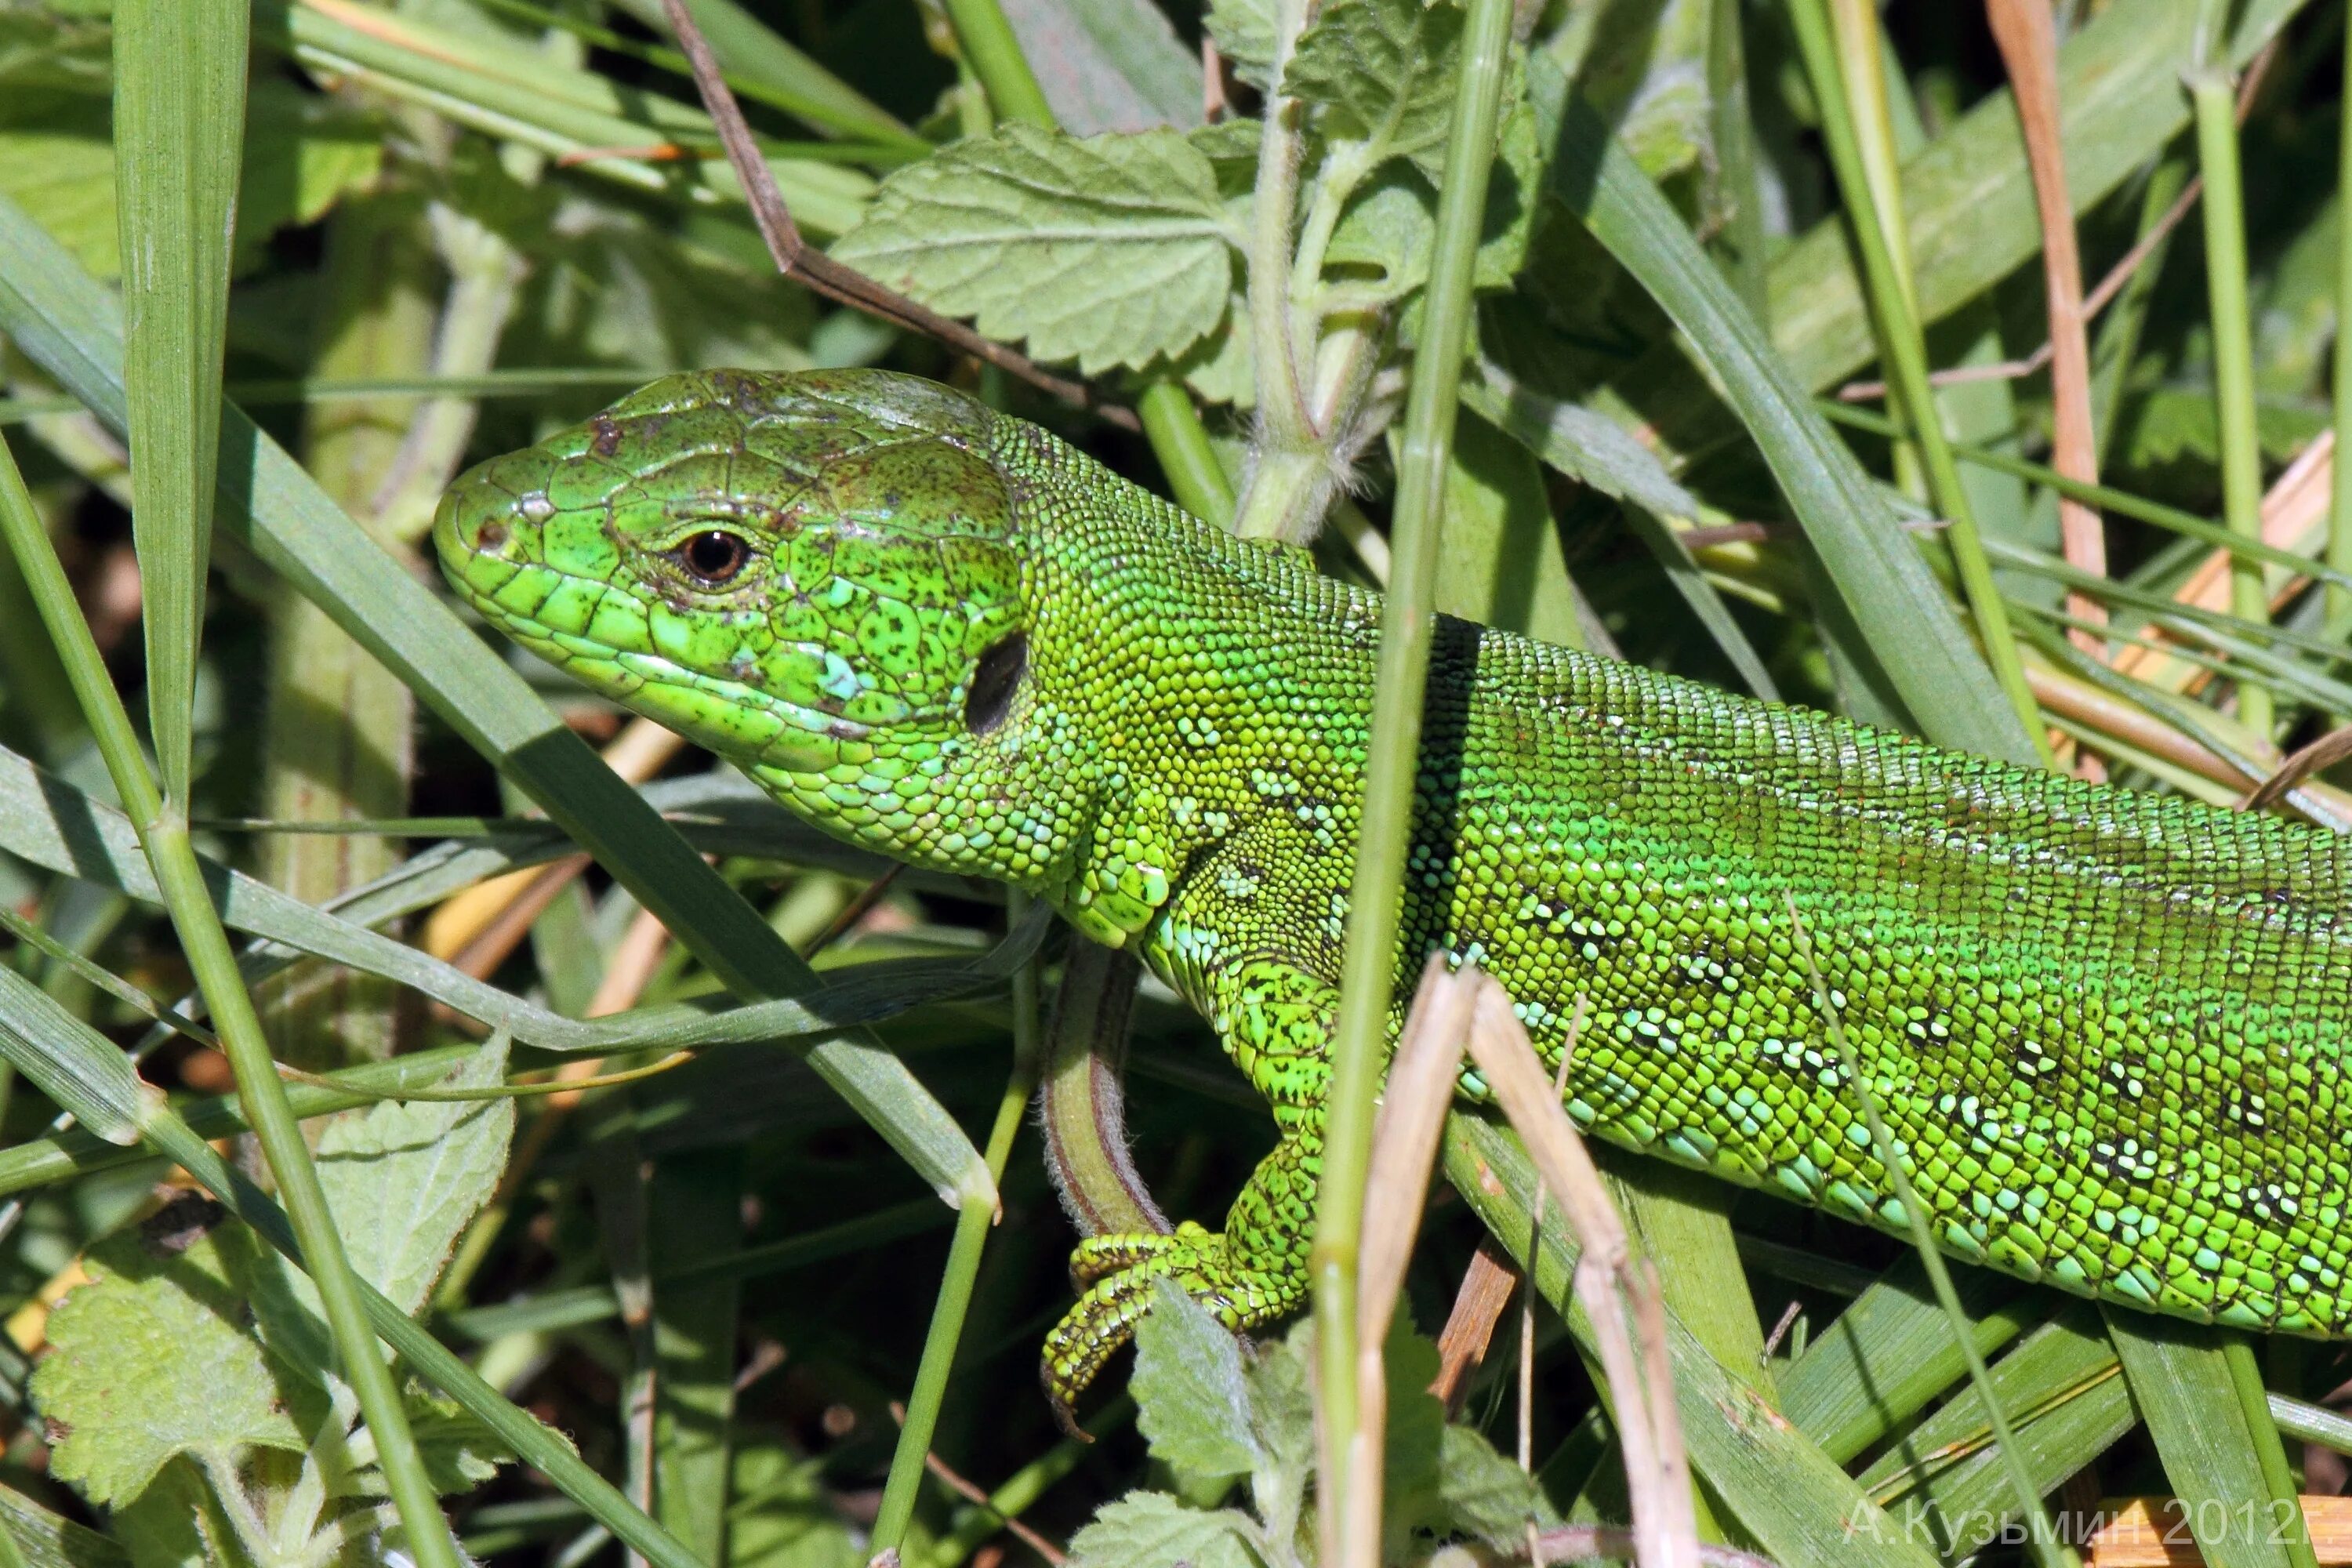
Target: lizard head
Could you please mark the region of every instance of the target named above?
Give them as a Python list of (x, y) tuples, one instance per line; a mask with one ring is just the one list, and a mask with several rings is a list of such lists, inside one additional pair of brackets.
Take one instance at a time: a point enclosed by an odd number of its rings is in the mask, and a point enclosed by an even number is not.
[(507, 634), (599, 691), (739, 763), (802, 816), (839, 835), (905, 859), (1024, 882), (1044, 873), (1067, 843), (1066, 811), (1034, 780), (1051, 773), (1051, 737), (1030, 723), (1029, 617), (1014, 496), (991, 450), (998, 416), (978, 403), (928, 382), (879, 371), (780, 374), (715, 372), (670, 376), (528, 449), (488, 461), (460, 478), (442, 501), (433, 532), (442, 567), (459, 595)]

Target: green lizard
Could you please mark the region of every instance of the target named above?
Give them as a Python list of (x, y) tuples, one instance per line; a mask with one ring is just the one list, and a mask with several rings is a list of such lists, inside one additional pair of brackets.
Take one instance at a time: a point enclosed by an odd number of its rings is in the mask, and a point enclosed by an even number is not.
[[(2351, 1333), (2344, 1055), (2352, 995), (2347, 843), (2321, 831), (2002, 764), (1455, 621), (1438, 624), (1397, 976), (1407, 985), (1433, 946), (1495, 973), (1555, 1063), (1578, 1005), (1588, 1015), (1567, 1076), (1568, 1110), (1594, 1134), (1891, 1230), (1905, 1221), (1840, 1069), (1866, 1072), (1940, 1244), (1954, 1255), (2114, 1302), (2259, 1330)], [(1165, 1275), (1241, 1331), (1302, 1304), (1380, 603), (1314, 572), (1303, 552), (1233, 538), (1183, 514), (1037, 429), (925, 381), (873, 371), (776, 375), (713, 372), (659, 381), (579, 426), (471, 470), (442, 503), (435, 536), (449, 580), (493, 625), (596, 689), (729, 757), (811, 823), (895, 858), (1028, 889), (1094, 940), (1129, 946), (1197, 1009), (1272, 1107), (1279, 1137), (1217, 1231), (1095, 1237), (1073, 1255), (1081, 1297), (1046, 1342), (1045, 1383), (1065, 1407), (1125, 1339)], [(1815, 951), (1851, 1055), (1831, 1050), (1798, 941)]]

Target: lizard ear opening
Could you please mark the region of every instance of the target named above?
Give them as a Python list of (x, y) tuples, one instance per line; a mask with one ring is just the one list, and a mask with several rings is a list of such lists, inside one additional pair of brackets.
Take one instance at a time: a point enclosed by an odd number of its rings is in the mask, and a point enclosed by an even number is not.
[(967, 693), (963, 715), (966, 727), (974, 735), (988, 735), (1003, 723), (1026, 671), (1027, 646), (1025, 634), (1016, 631), (990, 646), (979, 658)]

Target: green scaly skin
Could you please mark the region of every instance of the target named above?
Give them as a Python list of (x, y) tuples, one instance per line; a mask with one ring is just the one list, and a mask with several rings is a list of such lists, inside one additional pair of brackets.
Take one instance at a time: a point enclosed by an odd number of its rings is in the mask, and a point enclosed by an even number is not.
[[(1554, 1061), (1580, 1000), (1588, 1016), (1566, 1082), (1575, 1121), (1601, 1137), (1892, 1230), (1903, 1220), (1815, 1007), (1791, 904), (1845, 1020), (1846, 1066), (1866, 1072), (1939, 1241), (1950, 1253), (2108, 1301), (2259, 1330), (2352, 1333), (2343, 1058), (2352, 984), (2346, 841), (2304, 827), (2008, 766), (1465, 624), (1439, 622), (1397, 979), (1408, 986), (1433, 944), (1497, 975)], [(1303, 553), (1213, 531), (1035, 429), (932, 384), (874, 371), (785, 375), (709, 373), (660, 381), (579, 427), (472, 470), (442, 504), (436, 541), (451, 583), (497, 626), (600, 690), (730, 758), (811, 823), (905, 861), (1024, 887), (1097, 941), (1129, 945), (1203, 1015), (1274, 1110), (1278, 1139), (1217, 1232), (1095, 1237), (1073, 1257), (1083, 1296), (1046, 1342), (1046, 1385), (1066, 1405), (1124, 1340), (1164, 1274), (1242, 1331), (1301, 1305), (1372, 678), (1379, 600), (1315, 574)]]

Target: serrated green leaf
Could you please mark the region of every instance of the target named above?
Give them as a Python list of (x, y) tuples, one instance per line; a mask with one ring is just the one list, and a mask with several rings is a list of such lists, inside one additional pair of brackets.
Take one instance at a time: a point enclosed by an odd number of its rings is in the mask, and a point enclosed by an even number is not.
[(120, 1233), (90, 1249), (85, 1261), (92, 1281), (73, 1290), (48, 1320), (51, 1352), (36, 1370), (31, 1385), (37, 1404), (52, 1426), (51, 1469), (97, 1504), (127, 1503), (143, 1492), (167, 1461), (181, 1453), (225, 1458), (243, 1446), (300, 1450), (304, 1437), (285, 1407), (287, 1380), (247, 1326), (244, 1298), (231, 1284), (221, 1236), (245, 1237), (242, 1230), (207, 1235), (177, 1250), (150, 1243), (137, 1232)]
[(1238, 79), (1262, 91), (1271, 90), (1277, 25), (1274, 0), (1213, 0), (1203, 19), (1204, 27)]
[[(510, 1447), (455, 1402), (438, 1394), (428, 1394), (412, 1384), (404, 1402), (413, 1435), (435, 1490), (444, 1496), (467, 1491), (494, 1477), (500, 1464), (511, 1462), (515, 1457)], [(350, 1496), (382, 1497), (388, 1493), (380, 1468), (373, 1462), (373, 1444), (364, 1426), (356, 1434), (352, 1451), (360, 1466), (349, 1474)]]
[(1440, 1360), (1434, 1343), (1413, 1332), (1408, 1315), (1401, 1310), (1394, 1315), (1383, 1351), (1387, 1383), (1387, 1425), (1384, 1440), (1383, 1542), (1390, 1559), (1399, 1557), (1412, 1530), (1437, 1523), (1444, 1517), (1442, 1458), (1446, 1425), (1444, 1405), (1428, 1389), (1439, 1373)]
[(738, 1447), (733, 1458), (727, 1568), (863, 1568), (869, 1555), (832, 1503), (824, 1481), (824, 1460), (795, 1455), (773, 1441)]
[[(459, 1233), (496, 1187), (516, 1117), (512, 1100), (475, 1101), (387, 1101), (331, 1123), (317, 1148), (320, 1176), (355, 1271), (412, 1313), (422, 1305)], [(448, 1087), (479, 1088), (502, 1081), (508, 1052), (504, 1037), (496, 1037), (445, 1081)]]
[(134, 1500), (110, 1511), (111, 1533), (127, 1548), (133, 1568), (206, 1568), (242, 1561), (231, 1526), (220, 1514), (218, 1500), (201, 1470), (190, 1460), (182, 1457), (167, 1463), (153, 1482)]
[(1455, 1532), (1470, 1535), (1504, 1549), (1523, 1546), (1525, 1527), (1531, 1520), (1543, 1526), (1556, 1521), (1558, 1516), (1530, 1475), (1497, 1452), (1483, 1434), (1463, 1426), (1446, 1426), (1440, 1461), (1439, 1488), (1444, 1524)]
[(1075, 360), (1087, 375), (1181, 353), (1221, 323), (1234, 283), (1227, 210), (1209, 161), (1180, 133), (1162, 130), (1078, 139), (1014, 122), (989, 136), (959, 142), (886, 180), (865, 221), (835, 245), (833, 254), (942, 312), (970, 317), (987, 336), (1025, 342), (1032, 355), (1049, 361)]
[(1208, 1479), (1248, 1475), (1265, 1457), (1252, 1434), (1250, 1402), (1240, 1350), (1234, 1337), (1171, 1280), (1157, 1281), (1151, 1309), (1136, 1333), (1137, 1359), (1129, 1387), (1138, 1405), (1137, 1423), (1155, 1457), (1182, 1476)]
[(1232, 1510), (1204, 1510), (1189, 1507), (1174, 1497), (1156, 1492), (1135, 1492), (1105, 1506), (1071, 1542), (1070, 1568), (1255, 1568), (1260, 1560), (1249, 1543), (1254, 1529), (1247, 1516)]
[(1317, 126), (1328, 138), (1364, 142), (1372, 160), (1414, 155), (1443, 145), (1448, 128), (1465, 11), (1445, 0), (1425, 5), (1419, 0), (1331, 0), (1302, 36), (1282, 78), (1285, 91), (1321, 109)]

